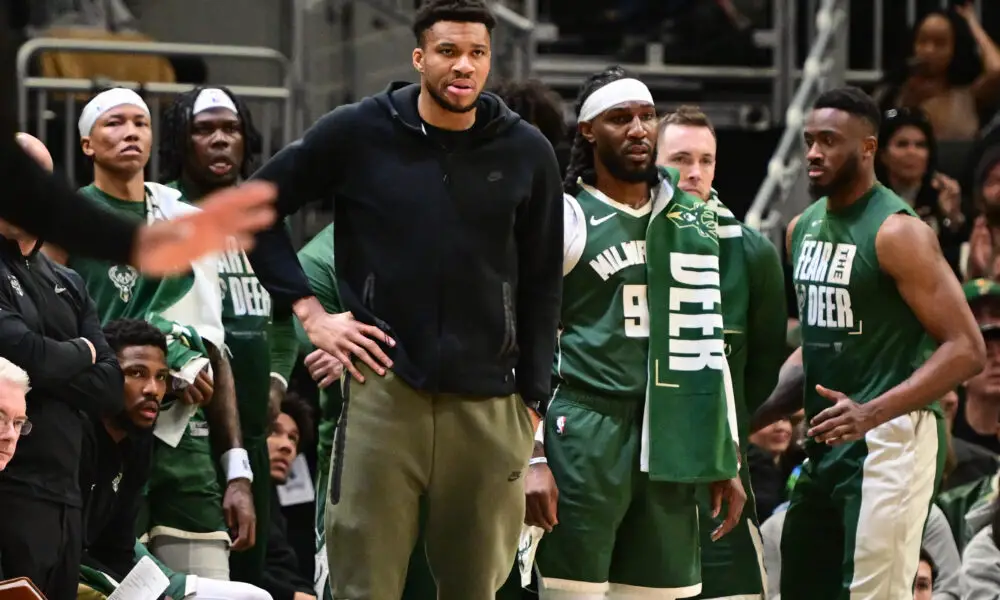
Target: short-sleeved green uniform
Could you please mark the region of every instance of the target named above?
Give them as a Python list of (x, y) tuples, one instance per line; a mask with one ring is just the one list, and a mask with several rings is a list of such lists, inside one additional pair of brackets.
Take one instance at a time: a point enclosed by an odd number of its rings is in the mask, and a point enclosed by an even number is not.
[[(781, 542), (781, 594), (783, 600), (816, 600), (856, 598), (902, 598), (911, 596), (925, 519), (939, 479), (945, 450), (940, 409), (935, 404), (885, 423), (868, 432), (863, 440), (830, 447), (807, 440), (807, 459), (791, 495)], [(880, 268), (875, 239), (884, 221), (895, 213), (917, 218), (907, 203), (879, 183), (849, 207), (828, 212), (825, 198), (813, 203), (799, 218), (792, 237), (793, 278), (799, 307), (805, 377), (805, 409), (807, 422), (832, 403), (816, 392), (817, 384), (844, 393), (856, 402), (867, 403), (907, 379), (926, 355), (926, 335), (922, 325), (902, 297), (893, 279)]]
[[(163, 532), (178, 537), (230, 541), (222, 510), (222, 492), (215, 458), (210, 444), (208, 424), (200, 408), (192, 418), (177, 447), (173, 448), (157, 439), (151, 474), (147, 488), (148, 508), (148, 522), (140, 523), (138, 534)], [(103, 325), (118, 318), (146, 319), (153, 298), (167, 286), (187, 285), (182, 278), (154, 279), (141, 276), (133, 267), (71, 256), (69, 266), (81, 274), (96, 305)], [(81, 194), (113, 210), (130, 214), (146, 220), (146, 203), (118, 199), (104, 193), (92, 184), (79, 190)], [(169, 393), (163, 408), (168, 408), (173, 399)]]
[(587, 185), (575, 197), (565, 196), (565, 264), (560, 336), (554, 370), (557, 386), (545, 418), (545, 445), (548, 462), (559, 490), (558, 510), (559, 524), (542, 538), (535, 557), (543, 589), (596, 595), (616, 585), (669, 590), (674, 598), (695, 597), (701, 590), (701, 572), (698, 519), (694, 485), (651, 481), (639, 466), (641, 428), (647, 381), (649, 323), (646, 296), (645, 239), (652, 203), (637, 209), (617, 202)]
[[(258, 281), (244, 251), (233, 242), (228, 249), (219, 256), (218, 269), (222, 299), (222, 319), (234, 382), (244, 448), (248, 453), (254, 477), (252, 488), (255, 512), (260, 522), (264, 522), (270, 513), (270, 462), (267, 444), (270, 373), (270, 345), (268, 336), (271, 314), (270, 296)], [(232, 580), (258, 584), (265, 564), (268, 533), (268, 527), (257, 527), (255, 545), (252, 549), (230, 554), (230, 576)], [(183, 191), (176, 181), (167, 186)]]
[[(740, 225), (740, 240), (733, 240), (734, 247), (722, 239), (722, 288), (724, 328), (728, 362), (732, 376), (742, 457), (740, 476), (748, 498), (740, 524), (720, 540), (712, 541), (711, 534), (721, 523), (726, 513), (725, 506), (717, 519), (712, 517), (708, 486), (699, 487), (699, 506), (703, 584), (701, 599), (740, 598), (746, 600), (761, 598), (766, 588), (762, 546), (746, 454), (750, 417), (768, 396), (776, 383), (778, 372), (787, 354), (785, 339), (787, 317), (784, 290), (784, 274), (777, 250), (762, 234), (745, 225)], [(725, 254), (734, 250), (738, 253), (731, 262)], [(734, 290), (730, 286), (744, 288), (745, 292)]]

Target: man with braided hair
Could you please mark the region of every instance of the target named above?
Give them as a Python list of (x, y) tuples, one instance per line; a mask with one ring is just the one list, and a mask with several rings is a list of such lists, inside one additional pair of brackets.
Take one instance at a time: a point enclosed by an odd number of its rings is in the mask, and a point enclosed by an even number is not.
[(527, 524), (544, 529), (536, 557), (542, 600), (579, 600), (694, 597), (702, 591), (696, 485), (708, 484), (712, 491), (712, 507), (717, 515), (725, 497), (729, 514), (711, 536), (716, 540), (737, 525), (746, 496), (739, 479), (732, 386), (724, 351), (719, 280), (719, 236), (736, 222), (677, 187), (678, 172), (654, 165), (657, 118), (649, 88), (617, 66), (588, 78), (577, 101), (578, 127), (564, 184), (564, 290), (554, 374), (558, 384), (537, 439), (545, 454), (534, 459), (527, 478)]
[[(178, 96), (166, 111), (159, 146), (164, 181), (168, 187), (180, 190), (183, 201), (193, 203), (219, 189), (234, 185), (251, 174), (261, 141), (246, 104), (226, 88), (203, 88), (199, 87)], [(277, 406), (269, 410), (270, 354), (268, 334), (271, 312), (270, 296), (261, 286), (242, 249), (233, 241), (227, 250), (219, 256), (218, 267), (223, 306), (222, 318), (233, 374), (244, 447), (249, 455), (252, 471), (258, 475), (253, 481), (253, 495), (256, 515), (268, 515), (270, 498), (269, 461), (266, 441), (271, 418), (277, 411)], [(268, 527), (259, 527), (253, 548), (230, 554), (230, 578), (260, 585), (265, 560)]]

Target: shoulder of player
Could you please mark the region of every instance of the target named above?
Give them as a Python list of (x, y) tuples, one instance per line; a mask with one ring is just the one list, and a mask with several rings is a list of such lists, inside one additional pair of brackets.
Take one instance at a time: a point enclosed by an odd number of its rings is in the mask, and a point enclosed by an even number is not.
[(741, 222), (740, 226), (742, 233), (742, 240), (743, 246), (748, 256), (748, 262), (754, 260), (750, 257), (761, 257), (772, 254), (777, 255), (777, 251), (774, 246), (764, 234), (746, 224)]
[(928, 258), (934, 254), (940, 252), (937, 236), (931, 228), (920, 219), (907, 213), (897, 213), (888, 216), (879, 227), (875, 237), (875, 249), (880, 264), (884, 269), (887, 265), (891, 268), (895, 262), (916, 263)]

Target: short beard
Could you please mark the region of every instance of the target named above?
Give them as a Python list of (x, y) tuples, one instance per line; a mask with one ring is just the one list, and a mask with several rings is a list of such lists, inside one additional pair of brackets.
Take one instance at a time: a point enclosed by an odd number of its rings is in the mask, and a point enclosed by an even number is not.
[(464, 107), (453, 104), (442, 94), (437, 91), (433, 86), (425, 83), (425, 88), (432, 99), (442, 108), (450, 112), (460, 114), (466, 113), (474, 110), (477, 106), (479, 93), (468, 106)]
[(829, 197), (849, 188), (853, 183), (860, 171), (861, 163), (861, 159), (859, 153), (853, 153), (845, 162), (839, 171), (835, 173), (833, 180), (829, 184), (821, 185), (813, 181), (809, 181), (809, 192), (813, 199), (817, 200), (824, 197)]
[(613, 149), (607, 147), (603, 148), (595, 144), (595, 151), (596, 157), (613, 177), (621, 181), (628, 183), (655, 182), (657, 172), (654, 159), (655, 155), (655, 149), (650, 154), (649, 164), (642, 168), (630, 168), (630, 163)]

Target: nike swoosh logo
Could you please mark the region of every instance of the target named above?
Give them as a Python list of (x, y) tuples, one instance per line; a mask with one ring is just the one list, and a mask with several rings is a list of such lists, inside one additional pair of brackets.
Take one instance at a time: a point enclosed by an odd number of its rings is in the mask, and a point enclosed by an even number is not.
[(602, 218), (598, 219), (594, 216), (591, 216), (590, 223), (593, 227), (601, 224), (607, 221), (616, 216), (616, 214), (612, 213)]
[(65, 291), (67, 289), (61, 286), (55, 286), (55, 288), (54, 290), (56, 294), (59, 294)]

